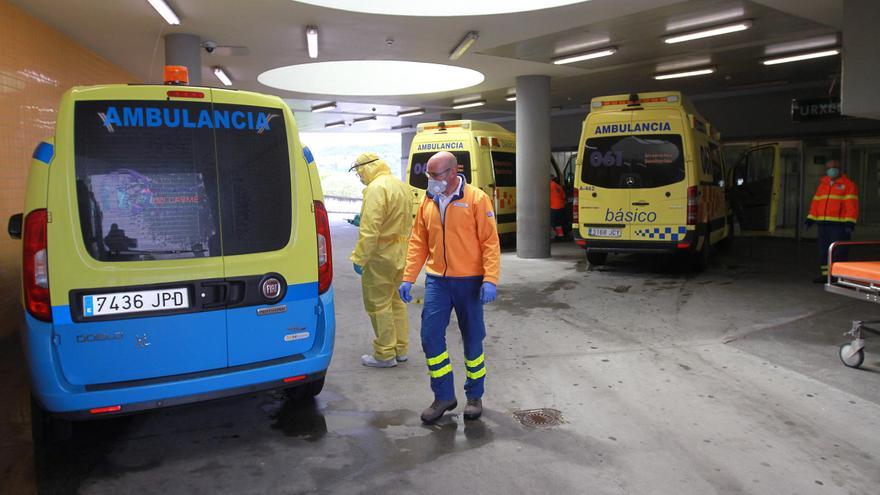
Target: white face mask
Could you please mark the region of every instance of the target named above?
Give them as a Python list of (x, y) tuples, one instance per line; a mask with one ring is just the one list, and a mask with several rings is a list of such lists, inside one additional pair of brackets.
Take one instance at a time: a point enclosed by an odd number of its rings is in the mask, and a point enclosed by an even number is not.
[(444, 180), (440, 181), (429, 178), (427, 188), (429, 192), (433, 195), (437, 195), (443, 193), (446, 189), (448, 185), (448, 182)]

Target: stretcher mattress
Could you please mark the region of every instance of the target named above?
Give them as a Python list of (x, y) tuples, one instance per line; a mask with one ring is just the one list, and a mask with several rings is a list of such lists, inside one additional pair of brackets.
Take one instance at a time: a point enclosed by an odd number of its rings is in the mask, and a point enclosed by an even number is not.
[(870, 282), (875, 282), (880, 283), (880, 261), (868, 261), (864, 262), (836, 262), (832, 264), (831, 271), (831, 275), (835, 277), (840, 277), (857, 279)]

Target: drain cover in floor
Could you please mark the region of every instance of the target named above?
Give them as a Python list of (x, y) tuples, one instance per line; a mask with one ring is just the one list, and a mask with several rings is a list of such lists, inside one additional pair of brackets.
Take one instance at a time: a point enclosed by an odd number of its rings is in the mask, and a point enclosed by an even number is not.
[(562, 413), (558, 410), (549, 408), (534, 409), (513, 412), (515, 418), (522, 424), (529, 427), (540, 428), (545, 428), (559, 425), (563, 423)]

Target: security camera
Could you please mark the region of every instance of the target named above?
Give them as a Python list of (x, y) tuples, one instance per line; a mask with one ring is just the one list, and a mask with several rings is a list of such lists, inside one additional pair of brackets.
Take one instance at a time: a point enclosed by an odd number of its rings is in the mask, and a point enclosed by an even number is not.
[(206, 52), (209, 54), (213, 53), (215, 49), (216, 49), (218, 45), (216, 42), (212, 41), (204, 41), (202, 45)]

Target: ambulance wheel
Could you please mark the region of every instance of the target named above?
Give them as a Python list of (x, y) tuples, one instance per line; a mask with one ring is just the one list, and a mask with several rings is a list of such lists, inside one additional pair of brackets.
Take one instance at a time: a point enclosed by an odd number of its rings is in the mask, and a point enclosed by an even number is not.
[(846, 357), (849, 353), (852, 346), (851, 342), (840, 345), (839, 352), (839, 356), (844, 365), (851, 368), (859, 368), (863, 364), (865, 356), (864, 349), (860, 349), (857, 353), (848, 358)]
[(604, 265), (607, 260), (608, 253), (600, 252), (587, 252), (587, 259), (590, 265), (597, 266)]
[(44, 446), (64, 441), (70, 439), (73, 431), (71, 422), (53, 416), (41, 406), (32, 396), (31, 399), (31, 422), (32, 436), (34, 444)]
[(302, 385), (286, 389), (285, 388), (285, 393), (288, 399), (296, 401), (305, 400), (312, 398), (320, 394), (323, 388), (325, 381), (325, 377), (323, 377), (318, 380)]

